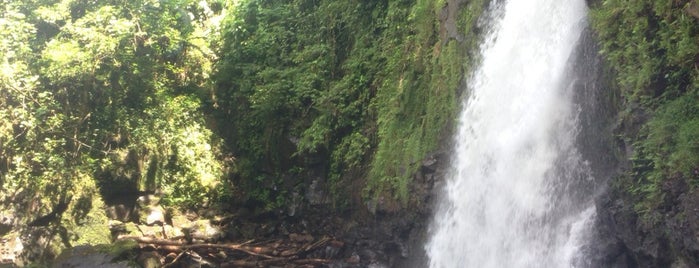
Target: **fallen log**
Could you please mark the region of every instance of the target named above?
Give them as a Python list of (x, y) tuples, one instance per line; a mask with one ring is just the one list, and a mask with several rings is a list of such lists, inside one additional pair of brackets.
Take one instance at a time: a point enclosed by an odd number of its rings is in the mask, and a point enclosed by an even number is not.
[(144, 246), (150, 246), (160, 250), (171, 252), (179, 253), (174, 260), (163, 267), (170, 267), (178, 264), (177, 263), (187, 251), (195, 251), (200, 253), (204, 250), (229, 250), (243, 253), (249, 256), (247, 258), (225, 261), (221, 263), (221, 267), (266, 267), (276, 265), (292, 264), (298, 266), (310, 266), (315, 267), (328, 264), (332, 261), (328, 259), (306, 258), (307, 254), (326, 245), (342, 244), (343, 243), (326, 236), (314, 242), (309, 242), (304, 245), (283, 243), (281, 240), (269, 240), (268, 244), (256, 243), (252, 243), (252, 240), (239, 244), (224, 243), (220, 244), (202, 243), (188, 243), (183, 240), (172, 240), (149, 237), (124, 235), (118, 237), (117, 240), (132, 240)]
[(132, 236), (121, 236), (116, 240), (133, 240), (140, 244), (147, 244), (164, 247), (168, 247), (168, 251), (176, 251), (172, 249), (178, 249), (182, 251), (190, 249), (194, 250), (197, 249), (225, 249), (242, 252), (250, 255), (267, 259), (273, 259), (278, 257), (267, 255), (266, 252), (270, 252), (273, 250), (258, 246), (252, 247), (246, 246), (239, 244), (221, 244), (199, 243), (190, 244), (180, 241), (175, 241), (148, 237)]

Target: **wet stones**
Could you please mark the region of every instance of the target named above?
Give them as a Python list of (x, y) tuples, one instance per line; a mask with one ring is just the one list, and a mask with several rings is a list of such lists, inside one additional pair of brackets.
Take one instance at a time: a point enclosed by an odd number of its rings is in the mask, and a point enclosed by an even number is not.
[(139, 220), (138, 218), (139, 223), (145, 224), (150, 226), (155, 225), (163, 225), (165, 222), (165, 215), (163, 207), (159, 204), (160, 198), (154, 195), (145, 195), (147, 196), (142, 196), (137, 199), (137, 203), (139, 212)]

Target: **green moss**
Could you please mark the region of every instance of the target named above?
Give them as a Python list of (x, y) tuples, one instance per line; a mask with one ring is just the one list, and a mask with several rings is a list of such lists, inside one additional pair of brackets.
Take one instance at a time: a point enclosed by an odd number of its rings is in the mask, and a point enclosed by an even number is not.
[(134, 235), (136, 236), (141, 235), (141, 231), (139, 230), (137, 225), (133, 222), (125, 222), (124, 225), (125, 234), (130, 235)]
[(107, 219), (101, 211), (93, 211), (75, 227), (72, 231), (76, 234), (77, 238), (74, 244), (77, 245), (90, 244), (88, 245), (106, 244), (111, 243), (111, 234), (107, 220)]
[(118, 240), (113, 243), (109, 244), (97, 245), (96, 247), (99, 252), (107, 253), (112, 256), (116, 256), (116, 257), (130, 254), (132, 250), (136, 249), (140, 246), (136, 241), (132, 240)]
[(691, 84), (696, 56), (699, 49), (699, 44), (696, 40), (699, 27), (695, 18), (687, 14), (685, 10), (685, 5), (677, 1), (673, 2), (663, 1), (640, 1), (606, 0), (591, 11), (592, 22), (601, 42), (603, 53), (618, 73), (617, 80), (627, 98), (631, 101), (657, 103), (654, 99), (662, 95), (674, 97), (687, 91), (687, 87)]
[(635, 151), (631, 160), (632, 166), (626, 179), (617, 187), (627, 192), (637, 201), (635, 208), (648, 223), (656, 220), (655, 211), (664, 199), (663, 184), (670, 179), (683, 179), (694, 189), (699, 183), (699, 105), (699, 72), (696, 68), (696, 60), (699, 56), (699, 22), (686, 12), (687, 1), (639, 1), (605, 0), (591, 11), (592, 24), (599, 38), (603, 53), (616, 74), (616, 80), (625, 101), (625, 120), (636, 121), (642, 117), (632, 111), (641, 110), (651, 116), (639, 131), (629, 130), (622, 135), (627, 142), (634, 145)]
[[(446, 136), (457, 109), (459, 88), (474, 61), (473, 52), (479, 42), (479, 33), (475, 23), (485, 8), (485, 0), (467, 1), (457, 13), (458, 42), (441, 31), (440, 18), (447, 1), (411, 0), (387, 1), (266, 1), (250, 0), (242, 3), (227, 23), (219, 69), (218, 83), (215, 93), (219, 118), (228, 124), (221, 128), (237, 158), (236, 173), (248, 198), (263, 203), (269, 210), (284, 204), (290, 189), (310, 173), (324, 169), (336, 206), (359, 200), (359, 195), (346, 189), (364, 188), (364, 198), (390, 197), (407, 201), (410, 179), (424, 157), (436, 148), (440, 140)], [(312, 164), (304, 163), (308, 158), (321, 161)], [(279, 25), (294, 25), (292, 31)]]
[(484, 1), (470, 1), (460, 9), (458, 23), (459, 34), (464, 36), (464, 41), (449, 40), (445, 43), (439, 35), (439, 18), (431, 11), (443, 7), (431, 1), (418, 1), (412, 12), (413, 19), (408, 21), (391, 21), (395, 24), (408, 24), (417, 29), (417, 33), (396, 33), (408, 36), (400, 39), (404, 42), (382, 44), (387, 55), (389, 64), (386, 72), (382, 74), (383, 80), (373, 104), (378, 108), (378, 145), (371, 166), (368, 183), (365, 190), (368, 197), (373, 198), (388, 194), (405, 202), (408, 198), (408, 190), (412, 175), (418, 170), (421, 160), (430, 152), (436, 149), (439, 141), (444, 139), (458, 108), (457, 92), (461, 83), (475, 62), (466, 52), (475, 50), (479, 40), (479, 35), (476, 31), (475, 22), (483, 11)]
[(662, 186), (666, 180), (679, 178), (684, 179), (691, 188), (695, 190), (699, 183), (699, 101), (699, 95), (696, 91), (684, 95), (674, 100), (659, 105), (652, 118), (643, 128), (643, 135), (637, 144), (637, 150), (633, 159), (635, 173), (631, 174), (635, 179), (635, 183), (626, 185), (636, 197), (640, 200), (636, 205), (636, 210), (644, 215), (656, 208), (662, 202), (664, 194)]
[(71, 238), (70, 245), (88, 245), (107, 244), (111, 243), (111, 233), (109, 229), (109, 220), (106, 215), (105, 210), (105, 205), (100, 195), (94, 180), (87, 176), (76, 176), (74, 179), (74, 192), (79, 195), (73, 197), (71, 204), (62, 217), (62, 225), (68, 229)]
[(648, 134), (646, 139), (643, 143), (645, 150), (652, 151), (651, 158), (655, 168), (654, 172), (661, 173), (653, 176), (662, 176), (661, 174), (672, 175), (673, 171), (686, 177), (692, 177), (699, 166), (699, 101), (699, 94), (696, 92), (686, 94), (672, 101), (660, 105), (655, 114), (654, 118), (648, 122), (646, 126)]

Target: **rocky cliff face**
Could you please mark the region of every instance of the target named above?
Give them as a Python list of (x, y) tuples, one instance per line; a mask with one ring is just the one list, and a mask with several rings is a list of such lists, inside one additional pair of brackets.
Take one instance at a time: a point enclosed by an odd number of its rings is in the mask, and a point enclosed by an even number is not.
[[(659, 204), (646, 212), (638, 206), (642, 202), (631, 186), (638, 184), (634, 162), (635, 143), (639, 138), (639, 133), (651, 117), (639, 104), (626, 100), (615, 83), (616, 74), (599, 53), (598, 40), (593, 30), (587, 30), (582, 37), (571, 73), (577, 75), (574, 86), (576, 104), (580, 110), (581, 131), (577, 143), (583, 157), (589, 161), (595, 180), (594, 184), (580, 183), (579, 187), (591, 187), (580, 192), (594, 192), (596, 196), (597, 216), (594, 237), (583, 250), (587, 258), (583, 263), (589, 267), (699, 267), (699, 190), (687, 183), (688, 179), (679, 174), (665, 179), (659, 189), (662, 194)], [(442, 153), (425, 159), (421, 171), (415, 176), (411, 191), (411, 199), (406, 207), (387, 200), (380, 201), (370, 218), (340, 234), (348, 240), (346, 255), (351, 256), (361, 256), (363, 266), (377, 261), (395, 267), (422, 267), (426, 257), (421, 247), (426, 235), (435, 186), (448, 164), (448, 158)], [(444, 28), (444, 37), (459, 39)], [(588, 5), (600, 4), (599, 0), (589, 0)], [(448, 12), (444, 11), (442, 15), (448, 23)]]
[(699, 267), (699, 244), (697, 240), (699, 233), (699, 198), (695, 190), (690, 190), (683, 180), (671, 179), (664, 187), (665, 197), (662, 206), (656, 210), (649, 212), (653, 220), (644, 219), (635, 211), (633, 198), (618, 187), (612, 187), (608, 193), (599, 200), (598, 207), (599, 211), (598, 220), (600, 235), (599, 243), (606, 249), (601, 252), (600, 266), (605, 267)]
[[(597, 53), (595, 34), (591, 33), (584, 49), (593, 54), (596, 62), (593, 66), (598, 70), (595, 93), (608, 101), (599, 103), (597, 114), (590, 115), (597, 126), (592, 128), (598, 137), (607, 137), (608, 141), (600, 144), (608, 148), (595, 148), (585, 141), (581, 143), (586, 150), (588, 159), (598, 159), (593, 165), (599, 167), (607, 178), (597, 198), (597, 217), (595, 238), (587, 250), (590, 267), (699, 267), (699, 190), (687, 184), (688, 179), (679, 174), (664, 178), (659, 190), (660, 195), (658, 203), (649, 208), (640, 206), (642, 193), (634, 192), (635, 186), (641, 183), (643, 173), (633, 161), (639, 161), (634, 156), (643, 126), (651, 119), (651, 115), (637, 103), (623, 98), (622, 94), (613, 81), (616, 74)], [(598, 6), (603, 1), (589, 0), (587, 5)], [(661, 84), (655, 86), (654, 92), (664, 92)]]
[(639, 183), (633, 167), (633, 153), (636, 149), (629, 138), (638, 135), (639, 128), (649, 117), (639, 109), (632, 109), (631, 113), (619, 120), (614, 130), (615, 135), (622, 138), (616, 140), (616, 150), (618, 162), (618, 168), (608, 183), (608, 188), (597, 198), (597, 226), (596, 251), (593, 255), (593, 267), (699, 267), (699, 191), (686, 183), (686, 179), (679, 175), (664, 179), (660, 189), (661, 195), (660, 202), (647, 211), (639, 205), (644, 201), (639, 198), (639, 194), (632, 191), (634, 184)]
[[(580, 112), (579, 117), (580, 131), (577, 138), (577, 147), (585, 161), (588, 161), (594, 181), (590, 184), (580, 184), (576, 186), (588, 188), (580, 190), (584, 193), (594, 193), (598, 200), (619, 198), (610, 190), (615, 178), (623, 173), (623, 164), (624, 158), (620, 141), (614, 138), (618, 128), (617, 119), (621, 103), (617, 91), (613, 86), (613, 78), (602, 57), (598, 52), (599, 48), (593, 30), (587, 29), (582, 34), (573, 62), (577, 63), (572, 66), (571, 75), (575, 75), (574, 84), (574, 100)], [(627, 256), (618, 249), (622, 243), (613, 232), (609, 231), (609, 222), (599, 220), (609, 213), (606, 207), (600, 205), (597, 200), (597, 212), (598, 216), (592, 241), (582, 249), (586, 259), (583, 263), (590, 267), (609, 267), (618, 255)]]

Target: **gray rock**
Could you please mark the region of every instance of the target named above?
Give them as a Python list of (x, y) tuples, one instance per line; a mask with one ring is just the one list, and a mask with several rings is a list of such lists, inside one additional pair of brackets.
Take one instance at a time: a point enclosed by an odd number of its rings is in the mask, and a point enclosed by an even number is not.
[(152, 194), (148, 194), (150, 195), (146, 195), (138, 197), (137, 202), (137, 203), (140, 207), (144, 207), (151, 206), (159, 205), (160, 199), (161, 198), (157, 196)]
[(165, 213), (163, 207), (159, 205), (154, 205), (156, 206), (151, 206), (141, 207), (139, 211), (139, 223), (151, 226), (156, 225), (162, 225), (166, 222), (165, 219)]
[(145, 223), (148, 225), (153, 225), (157, 224), (161, 225), (165, 223), (165, 216), (164, 211), (162, 207), (158, 205), (159, 206), (155, 206), (149, 207), (149, 212)]
[(185, 235), (195, 239), (204, 241), (209, 242), (215, 242), (219, 241), (225, 237), (225, 234), (220, 227), (212, 225), (209, 220), (197, 220), (197, 221), (188, 226), (183, 227), (182, 231)]
[(150, 251), (152, 252), (143, 252), (138, 256), (136, 261), (141, 267), (146, 268), (158, 268), (162, 266), (162, 264), (160, 260), (160, 255), (155, 252)]
[(305, 196), (309, 203), (309, 204), (313, 205), (317, 205), (324, 204), (328, 202), (327, 198), (325, 198), (325, 193), (323, 190), (322, 179), (320, 178), (315, 178), (311, 183), (306, 190), (306, 192)]
[(163, 228), (165, 233), (166, 238), (179, 237), (184, 236), (184, 234), (180, 228), (175, 227), (166, 224)]
[(72, 268), (90, 268), (94, 267), (113, 268), (126, 268), (130, 267), (127, 262), (113, 262), (114, 256), (108, 254), (97, 250), (93, 247), (89, 246), (78, 246), (71, 249), (64, 251), (56, 260), (51, 267)]
[(138, 227), (138, 228), (143, 236), (150, 237), (161, 238), (165, 238), (164, 229), (163, 227), (159, 226), (144, 226), (142, 225)]

